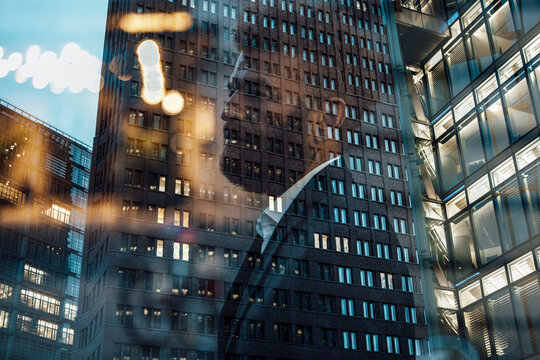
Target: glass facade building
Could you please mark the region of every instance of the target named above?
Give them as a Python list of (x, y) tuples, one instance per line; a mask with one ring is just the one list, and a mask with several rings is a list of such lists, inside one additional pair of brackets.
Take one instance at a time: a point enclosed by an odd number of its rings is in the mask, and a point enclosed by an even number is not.
[(12, 105), (0, 100), (0, 219), (0, 357), (4, 359), (68, 359), (73, 344), (75, 319), (77, 315), (86, 208), (90, 170), (91, 150), (85, 145)]
[(469, 359), (520, 359), (537, 357), (539, 352), (540, 318), (537, 305), (540, 300), (538, 248), (540, 244), (539, 232), (540, 200), (538, 191), (540, 146), (539, 111), (540, 5), (533, 1), (443, 1), (438, 4), (439, 14), (429, 14), (438, 25), (437, 41), (424, 45), (423, 59), (408, 55), (407, 40), (402, 36), (421, 24), (414, 21), (403, 24), (408, 12), (414, 12), (418, 20), (429, 7), (424, 3), (401, 1), (388, 7), (391, 22), (396, 25), (390, 32), (396, 74), (400, 94), (400, 112), (404, 125), (404, 135), (411, 160), (411, 183), (416, 220), (426, 231), (418, 235), (425, 273), (426, 298), (429, 315), (431, 347), (434, 352)]

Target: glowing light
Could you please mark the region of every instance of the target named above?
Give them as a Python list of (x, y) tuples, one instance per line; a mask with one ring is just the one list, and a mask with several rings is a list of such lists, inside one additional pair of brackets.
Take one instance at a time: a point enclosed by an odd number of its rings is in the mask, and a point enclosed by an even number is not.
[(137, 49), (138, 60), (140, 64), (143, 77), (143, 86), (141, 91), (141, 95), (145, 102), (152, 105), (160, 103), (165, 94), (164, 79), (160, 59), (159, 46), (152, 40), (146, 40), (141, 42)]
[(176, 91), (170, 90), (167, 94), (163, 99), (162, 104), (162, 108), (167, 114), (171, 115), (175, 115), (179, 113), (183, 110), (184, 104), (184, 99), (180, 93)]
[(169, 31), (176, 32), (188, 30), (192, 25), (193, 21), (192, 16), (187, 12), (177, 12), (168, 14), (166, 13), (142, 14), (128, 14), (121, 18), (120, 23), (120, 27), (123, 31), (131, 33), (160, 32)]

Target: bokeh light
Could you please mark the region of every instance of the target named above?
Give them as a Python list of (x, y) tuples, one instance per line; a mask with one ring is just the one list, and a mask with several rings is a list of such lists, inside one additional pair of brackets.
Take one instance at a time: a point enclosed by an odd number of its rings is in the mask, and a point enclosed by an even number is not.
[(141, 96), (145, 102), (152, 105), (160, 103), (165, 95), (164, 78), (161, 66), (159, 48), (156, 42), (152, 40), (143, 40), (137, 48), (138, 60), (141, 66), (143, 81), (143, 86), (141, 92)]
[(175, 115), (179, 113), (183, 110), (184, 104), (184, 99), (182, 95), (177, 91), (171, 90), (167, 94), (163, 99), (162, 104), (162, 108), (167, 114), (171, 115)]
[(160, 32), (168, 31), (177, 32), (186, 31), (192, 26), (193, 20), (192, 16), (187, 12), (178, 12), (174, 13), (134, 14), (128, 14), (122, 17), (120, 21), (120, 27), (123, 31), (131, 33)]

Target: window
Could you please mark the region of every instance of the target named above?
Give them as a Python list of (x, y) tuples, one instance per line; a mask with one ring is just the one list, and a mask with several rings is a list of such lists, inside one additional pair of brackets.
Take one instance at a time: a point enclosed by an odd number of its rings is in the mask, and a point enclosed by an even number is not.
[(365, 335), (366, 343), (366, 350), (369, 351), (378, 352), (379, 350), (379, 339), (378, 335), (374, 334), (370, 334), (366, 333)]
[(381, 272), (380, 275), (381, 288), (388, 289), (392, 289), (394, 288), (393, 283), (393, 275), (391, 274)]
[(373, 319), (376, 318), (376, 304), (373, 302), (363, 301), (362, 303), (363, 315), (365, 318), (369, 318)]
[(416, 308), (412, 307), (405, 306), (404, 308), (404, 312), (405, 322), (417, 324), (418, 323), (417, 314)]
[(336, 346), (336, 331), (337, 330), (333, 329), (322, 328), (321, 331), (321, 342), (323, 346), (334, 347)]
[(358, 198), (365, 198), (365, 194), (364, 185), (362, 184), (351, 183), (352, 191), (352, 196)]
[(324, 234), (316, 233), (314, 233), (314, 247), (317, 248), (328, 249), (328, 235)]
[(342, 283), (352, 284), (352, 269), (349, 267), (338, 267), (338, 280), (341, 284)]
[(190, 211), (182, 210), (176, 210), (175, 208), (174, 213), (174, 226), (190, 227), (190, 218), (191, 213)]
[(384, 320), (386, 320), (397, 321), (396, 310), (396, 305), (390, 304), (383, 304), (383, 312)]
[(332, 272), (332, 266), (331, 264), (317, 263), (317, 268), (318, 278), (323, 280), (327, 280), (331, 281), (333, 279)]
[(362, 286), (374, 287), (373, 286), (373, 272), (371, 271), (361, 270), (360, 273), (360, 282)]
[[(373, 217), (374, 222), (373, 227), (377, 230), (387, 230), (386, 217), (385, 215), (374, 214)], [(387, 246), (389, 245), (384, 245)]]
[(399, 338), (400, 337), (386, 336), (386, 340), (387, 348), (388, 353), (393, 353), (398, 354), (400, 353)]
[(411, 276), (407, 276), (403, 275), (401, 277), (402, 287), (402, 291), (410, 292), (414, 292), (413, 279)]
[(158, 329), (161, 328), (161, 309), (143, 308), (144, 326), (148, 328), (154, 328)]
[(377, 255), (378, 258), (383, 258), (388, 259), (390, 258), (389, 253), (389, 245), (385, 244), (377, 243), (376, 247)]
[(353, 331), (343, 331), (343, 345), (345, 349), (357, 350), (357, 333)]

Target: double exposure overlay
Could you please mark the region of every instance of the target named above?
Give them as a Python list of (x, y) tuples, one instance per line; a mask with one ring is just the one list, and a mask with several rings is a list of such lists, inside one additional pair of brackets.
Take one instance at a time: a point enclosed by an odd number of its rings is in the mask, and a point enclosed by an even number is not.
[(540, 359), (540, 165), (540, 24), (540, 3), (529, 0), (109, 0), (101, 72), (94, 57), (71, 42), (59, 57), (34, 45), (25, 55), (0, 56), (0, 78), (14, 76), (19, 84), (31, 79), (35, 88), (49, 87), (53, 93), (90, 91), (100, 93), (92, 148), (48, 124), (0, 99), (0, 359), (156, 360), (443, 359)]

